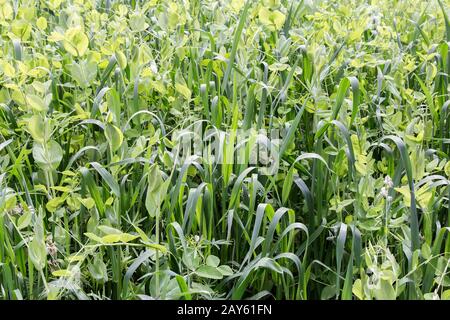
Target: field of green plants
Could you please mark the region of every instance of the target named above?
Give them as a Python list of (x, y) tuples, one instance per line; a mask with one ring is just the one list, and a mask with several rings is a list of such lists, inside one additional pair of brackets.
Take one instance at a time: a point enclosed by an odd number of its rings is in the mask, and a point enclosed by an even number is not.
[[(273, 299), (282, 300), (333, 299), (450, 299), (450, 19), (449, 0), (365, 0), (324, 1), (300, 0), (0, 0), (0, 299)], [(197, 136), (198, 129), (207, 134), (200, 135), (201, 152), (190, 152), (182, 137)]]

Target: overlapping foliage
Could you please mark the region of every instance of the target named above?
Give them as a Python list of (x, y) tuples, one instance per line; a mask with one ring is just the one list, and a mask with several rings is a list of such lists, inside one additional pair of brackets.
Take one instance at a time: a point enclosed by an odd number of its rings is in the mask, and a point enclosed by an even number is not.
[[(179, 0), (175, 1), (103, 0), (0, 0), (0, 298), (7, 299), (412, 299), (450, 299), (450, 202), (449, 94), (448, 90), (450, 27), (448, 1), (391, 1)], [(279, 169), (274, 175), (262, 175), (253, 165), (228, 163), (216, 164), (195, 156), (177, 164), (175, 153), (175, 132), (199, 123), (205, 128), (231, 133), (228, 140), (219, 146), (227, 158), (233, 159), (236, 129), (277, 129), (282, 132)]]

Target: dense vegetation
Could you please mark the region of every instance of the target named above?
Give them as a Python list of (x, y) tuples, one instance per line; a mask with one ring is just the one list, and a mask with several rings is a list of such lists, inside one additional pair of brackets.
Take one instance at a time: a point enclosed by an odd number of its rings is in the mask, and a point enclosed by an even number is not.
[[(179, 0), (173, 1), (105, 0), (0, 0), (0, 299), (450, 299), (450, 143), (449, 120), (450, 26), (448, 1), (395, 1)], [(195, 154), (179, 161), (179, 138), (194, 133), (194, 127), (221, 133), (217, 149), (225, 162)], [(264, 172), (248, 159), (253, 147), (264, 140), (276, 150), (279, 165), (274, 172)], [(277, 130), (279, 137), (269, 142), (256, 135), (260, 129)], [(236, 130), (247, 129), (251, 134), (244, 140)], [(236, 154), (242, 152), (245, 161), (235, 162)]]

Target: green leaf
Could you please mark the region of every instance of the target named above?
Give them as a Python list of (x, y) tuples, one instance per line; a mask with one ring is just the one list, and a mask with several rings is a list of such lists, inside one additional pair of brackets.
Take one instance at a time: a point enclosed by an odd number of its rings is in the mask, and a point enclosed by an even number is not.
[(229, 276), (233, 275), (233, 271), (232, 270), (229, 266), (225, 265), (222, 265), (218, 267), (217, 270), (222, 273), (223, 276)]
[(94, 259), (93, 263), (89, 263), (88, 268), (90, 274), (95, 281), (101, 284), (102, 283), (106, 282), (108, 280), (107, 269), (106, 265), (103, 261), (100, 256), (96, 255)]
[(29, 226), (31, 222), (32, 214), (33, 213), (29, 210), (26, 210), (19, 218), (17, 224), (18, 229), (21, 230)]
[(31, 242), (30, 241), (28, 249), (29, 257), (30, 259), (37, 270), (41, 270), (45, 267), (47, 254), (46, 247), (44, 241), (39, 239), (39, 237), (35, 236)]
[(388, 280), (380, 279), (380, 288), (375, 290), (374, 291), (375, 298), (378, 300), (395, 300), (396, 298), (396, 293), (393, 287), (389, 282)]
[(223, 81), (222, 92), (227, 87), (228, 83), (234, 64), (234, 62), (241, 37), (245, 22), (246, 22), (249, 9), (251, 5), (251, 1), (247, 1), (243, 9), (239, 18), (239, 22), (236, 30), (234, 33), (233, 43), (229, 58), (228, 64), (224, 74)]
[(40, 143), (44, 143), (50, 139), (50, 135), (51, 131), (47, 122), (41, 115), (33, 115), (30, 119), (27, 124), (27, 128), (34, 140)]
[(26, 100), (28, 105), (34, 110), (38, 112), (46, 112), (48, 109), (48, 103), (43, 99), (40, 97), (34, 94), (29, 94), (31, 95), (26, 95)]
[(81, 87), (85, 88), (89, 86), (95, 79), (97, 74), (97, 65), (95, 62), (84, 60), (79, 63), (73, 61), (69, 67), (70, 72), (72, 77)]
[(119, 242), (121, 241), (121, 234), (110, 234), (105, 236), (104, 235), (101, 239), (101, 242), (107, 244), (109, 244)]
[(80, 201), (88, 210), (93, 208), (95, 204), (95, 202), (91, 197), (87, 197), (89, 198), (79, 199)]
[(64, 37), (64, 41), (63, 43), (65, 50), (74, 56), (83, 56), (86, 52), (88, 48), (89, 43), (89, 39), (83, 31), (81, 27), (76, 27), (74, 28), (70, 28), (65, 32)]
[(450, 289), (446, 289), (448, 290), (443, 291), (441, 296), (441, 300), (450, 300)]
[(223, 276), (221, 272), (217, 270), (217, 268), (206, 265), (203, 265), (199, 267), (195, 272), (197, 275), (203, 278), (214, 279), (218, 279), (218, 280), (223, 278)]
[(36, 26), (41, 30), (45, 30), (47, 27), (47, 21), (45, 17), (39, 17), (36, 22)]
[(140, 237), (138, 237), (138, 236), (127, 233), (122, 233), (120, 236), (120, 241), (124, 243), (126, 243), (134, 240)]
[(114, 179), (110, 172), (109, 172), (98, 163), (96, 162), (92, 162), (91, 164), (96, 171), (101, 175), (103, 179), (108, 185), (111, 189), (112, 193), (118, 197), (120, 197), (120, 187), (119, 185)]
[(53, 271), (52, 274), (53, 276), (58, 277), (70, 277), (72, 274), (69, 270), (65, 269), (61, 269), (59, 270)]
[(284, 14), (277, 10), (272, 11), (264, 7), (260, 7), (262, 8), (259, 11), (259, 18), (260, 22), (266, 26), (272, 31), (273, 31), (281, 29), (284, 23), (285, 19), (286, 18)]
[(90, 239), (95, 241), (101, 243), (103, 242), (102, 238), (101, 238), (98, 236), (92, 233), (88, 232), (83, 234)]
[(167, 253), (167, 248), (164, 246), (159, 244), (153, 243), (148, 243), (144, 242), (145, 246), (159, 251), (164, 254)]
[(145, 203), (146, 208), (150, 216), (153, 217), (158, 216), (160, 211), (160, 207), (164, 199), (166, 192), (168, 184), (164, 182), (158, 165), (153, 165), (150, 169), (148, 176), (148, 184), (147, 193)]
[(444, 169), (444, 171), (447, 177), (450, 178), (450, 161), (449, 161), (445, 164)]
[(36, 163), (44, 170), (49, 170), (56, 169), (59, 165), (62, 160), (63, 156), (63, 151), (59, 144), (55, 140), (50, 140), (48, 143), (44, 144), (34, 142), (32, 153), (33, 153), (33, 157)]
[(101, 225), (97, 228), (107, 235), (113, 234), (118, 235), (122, 234), (122, 231), (119, 230), (115, 228), (105, 225)]
[(144, 243), (151, 243), (150, 239), (148, 237), (144, 231), (140, 228), (135, 225), (133, 225), (133, 226), (138, 233), (141, 239)]
[(214, 267), (218, 267), (220, 263), (220, 259), (217, 256), (211, 255), (207, 257), (206, 262), (207, 265), (216, 268)]
[(81, 167), (80, 171), (83, 177), (83, 180), (85, 184), (88, 188), (90, 195), (94, 201), (97, 209), (98, 209), (100, 214), (103, 215), (105, 211), (105, 206), (97, 186), (92, 176), (92, 175), (86, 167)]
[(184, 299), (187, 300), (192, 300), (192, 297), (190, 293), (189, 294), (189, 289), (187, 284), (183, 277), (179, 275), (177, 275), (175, 276), (181, 292), (184, 294)]
[(175, 86), (176, 91), (180, 93), (186, 100), (190, 100), (191, 96), (191, 90), (186, 86), (182, 84), (178, 83), (176, 83)]
[(54, 197), (47, 202), (46, 207), (49, 212), (54, 213), (65, 201), (66, 197)]
[(139, 32), (143, 31), (148, 28), (149, 25), (147, 24), (145, 20), (145, 16), (143, 14), (137, 13), (139, 14), (135, 14), (131, 15), (129, 20), (130, 28), (135, 32)]
[(112, 150), (112, 152), (114, 152), (119, 149), (123, 142), (123, 134), (121, 130), (117, 127), (109, 123), (106, 126), (105, 130), (105, 134), (106, 138), (108, 141)]
[(426, 243), (423, 243), (421, 249), (421, 253), (423, 258), (426, 259), (430, 259), (431, 257), (431, 250), (430, 246)]
[(360, 279), (357, 279), (353, 284), (352, 288), (352, 292), (359, 300), (363, 300), (364, 298), (364, 292), (362, 287), (362, 283)]
[(187, 247), (183, 252), (182, 256), (182, 260), (186, 267), (190, 269), (190, 270), (194, 270), (199, 266), (201, 262), (201, 258), (197, 251), (194, 249)]

